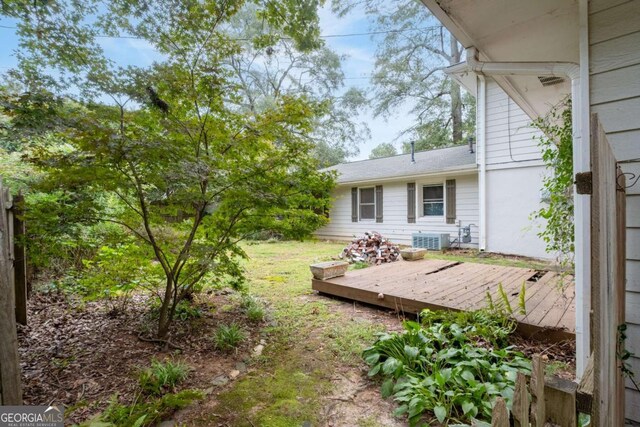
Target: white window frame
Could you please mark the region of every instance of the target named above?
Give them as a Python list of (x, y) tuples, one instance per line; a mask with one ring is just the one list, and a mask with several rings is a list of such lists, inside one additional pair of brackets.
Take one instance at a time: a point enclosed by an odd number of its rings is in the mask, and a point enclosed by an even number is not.
[[(439, 222), (445, 221), (446, 217), (446, 207), (447, 205), (445, 180), (440, 182), (426, 183), (420, 183), (420, 199), (416, 198), (417, 207), (420, 213), (419, 217), (425, 220)], [(443, 206), (443, 215), (425, 215), (424, 210), (424, 205), (425, 201), (424, 196), (424, 187), (441, 187), (443, 194), (442, 200)]]
[[(375, 222), (377, 213), (376, 210), (377, 195), (376, 194), (376, 189), (375, 185), (370, 187), (358, 187), (358, 220), (362, 222)], [(361, 190), (366, 190), (370, 188), (373, 192), (373, 203), (365, 203), (366, 206), (373, 205), (373, 218), (362, 218), (361, 205), (362, 207), (361, 196)]]

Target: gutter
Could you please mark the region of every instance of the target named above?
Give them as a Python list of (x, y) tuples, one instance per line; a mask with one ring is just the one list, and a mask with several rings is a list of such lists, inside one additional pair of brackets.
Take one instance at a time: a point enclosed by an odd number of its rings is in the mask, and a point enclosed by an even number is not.
[[(468, 47), (466, 51), (466, 60), (469, 70), (473, 71), (480, 76), (523, 76), (568, 77), (571, 82), (573, 144), (573, 161), (574, 173), (590, 171), (590, 149), (588, 141), (582, 143), (582, 136), (589, 137), (588, 122), (588, 116), (583, 121), (584, 113), (583, 97), (587, 100), (588, 93), (581, 83), (581, 77), (585, 79), (584, 85), (588, 84), (588, 74), (583, 77), (584, 72), (578, 64), (567, 62), (483, 62), (478, 60), (478, 50), (474, 47)], [(574, 242), (575, 252), (576, 312), (576, 375), (580, 378), (586, 366), (586, 362), (590, 352), (590, 327), (589, 323), (591, 304), (590, 226), (590, 199), (588, 195), (577, 195), (574, 185), (574, 210), (575, 238)], [(481, 160), (481, 175), (483, 165)]]
[(339, 186), (358, 184), (366, 184), (383, 182), (402, 181), (412, 180), (421, 178), (434, 177), (450, 176), (455, 173), (463, 175), (474, 174), (478, 172), (477, 166), (475, 165), (472, 167), (453, 169), (443, 169), (436, 171), (410, 175), (404, 175), (391, 177), (377, 178), (373, 178), (361, 180), (349, 181), (340, 181), (338, 177), (337, 186)]

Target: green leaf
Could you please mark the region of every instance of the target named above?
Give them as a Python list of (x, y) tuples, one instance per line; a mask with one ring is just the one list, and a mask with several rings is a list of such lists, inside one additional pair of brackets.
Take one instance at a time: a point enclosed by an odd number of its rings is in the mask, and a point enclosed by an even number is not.
[(380, 357), (380, 353), (370, 353), (372, 354), (368, 354), (365, 358), (365, 362), (369, 365), (373, 365), (378, 362), (378, 361)]
[(475, 380), (475, 376), (474, 375), (471, 371), (467, 370), (464, 370), (460, 375), (462, 378), (468, 382), (470, 382)]
[(400, 361), (392, 357), (389, 357), (384, 363), (382, 367), (382, 371), (383, 373), (388, 375), (394, 373), (402, 364)]
[(147, 415), (144, 415), (142, 416), (136, 420), (132, 427), (140, 427), (144, 424), (145, 418), (146, 420)]
[(381, 393), (383, 398), (387, 398), (393, 394), (394, 384), (393, 380), (394, 379), (390, 378), (386, 380), (382, 383), (381, 389)]
[(399, 417), (407, 413), (408, 409), (408, 405), (404, 404), (395, 409), (393, 412), (393, 414), (395, 417)]
[(444, 423), (445, 419), (446, 419), (448, 414), (447, 410), (444, 406), (438, 405), (439, 406), (435, 406), (433, 410), (436, 417), (440, 423)]
[(382, 363), (378, 363), (368, 372), (368, 376), (372, 377), (373, 376), (377, 375), (381, 369), (382, 365)]
[(404, 351), (404, 352), (408, 359), (411, 360), (416, 359), (419, 353), (419, 348), (406, 345), (405, 344)]
[[(471, 416), (474, 416), (477, 412), (477, 408), (475, 404), (473, 402), (469, 401), (464, 401), (461, 406), (464, 415), (470, 414), (471, 412)], [(472, 411), (476, 411), (473, 414)]]

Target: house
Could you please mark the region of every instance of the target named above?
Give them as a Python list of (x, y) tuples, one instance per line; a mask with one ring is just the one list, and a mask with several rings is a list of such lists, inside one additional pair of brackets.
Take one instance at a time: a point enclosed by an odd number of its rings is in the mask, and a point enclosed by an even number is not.
[[(330, 213), (330, 223), (315, 233), (322, 238), (345, 240), (373, 229), (397, 243), (411, 245), (413, 233), (448, 234), (450, 245), (492, 252), (542, 258), (553, 258), (545, 250), (545, 244), (538, 236), (541, 224), (532, 221), (531, 214), (544, 203), (541, 191), (545, 169), (535, 136), (540, 136), (538, 131), (530, 127), (531, 120), (506, 94), (495, 82), (488, 82), (486, 111), (478, 112), (478, 117), (485, 117), (486, 144), (445, 148), (415, 153), (413, 160), (411, 154), (341, 164), (330, 168), (338, 172), (338, 184), (334, 192), (334, 205)], [(476, 94), (475, 78), (470, 79), (467, 72), (458, 73), (455, 68), (449, 70), (471, 94)]]
[[(640, 186), (637, 179), (640, 172), (640, 3), (636, 0), (485, 0), (481, 2), (466, 0), (421, 0), (467, 50), (467, 70), (476, 77), (479, 95), (487, 93), (492, 79), (531, 118), (545, 116), (551, 107), (568, 95), (572, 100), (574, 173), (589, 173), (602, 156), (601, 151), (592, 151), (590, 141), (598, 136), (590, 132), (591, 115), (596, 112), (618, 164), (627, 175), (626, 202), (626, 266), (626, 279), (620, 296), (626, 303), (626, 310), (611, 309), (618, 297), (617, 280), (608, 280), (600, 273), (612, 268), (620, 252), (614, 242), (601, 242), (601, 217), (591, 218), (593, 195), (574, 192), (575, 226), (576, 333), (577, 374), (581, 376), (592, 353), (594, 366), (594, 424), (621, 425), (624, 418), (640, 423), (640, 394), (627, 379), (626, 400), (618, 395), (619, 368), (615, 365), (619, 323), (626, 323), (626, 348), (636, 355), (627, 361), (636, 377), (640, 376), (640, 276)], [(601, 208), (614, 222), (620, 213), (610, 201)], [(624, 412), (617, 405), (625, 401)], [(598, 244), (592, 247), (592, 239)], [(480, 104), (487, 102), (478, 98)]]

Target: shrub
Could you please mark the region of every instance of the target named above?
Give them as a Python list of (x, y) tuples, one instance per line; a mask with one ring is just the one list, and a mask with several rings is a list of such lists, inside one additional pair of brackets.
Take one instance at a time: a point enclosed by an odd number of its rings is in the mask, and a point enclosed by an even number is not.
[(162, 362), (154, 360), (151, 364), (151, 367), (143, 370), (140, 374), (139, 379), (139, 383), (142, 390), (149, 395), (162, 395), (167, 391), (172, 389), (187, 377), (190, 369), (187, 365), (181, 362), (168, 361)]
[[(498, 396), (504, 397), (509, 403), (512, 399), (515, 379), (517, 371), (530, 371), (530, 362), (520, 353), (514, 351), (509, 347), (501, 349), (486, 348), (473, 341), (472, 337), (480, 335), (476, 326), (471, 323), (471, 316), (460, 323), (437, 320), (438, 313), (430, 312), (423, 316), (425, 327), (415, 322), (404, 322), (405, 331), (401, 333), (381, 333), (374, 345), (363, 352), (364, 359), (371, 367), (369, 376), (381, 375), (385, 379), (382, 385), (383, 397), (393, 396), (400, 405), (395, 412), (396, 416), (407, 415), (411, 426), (417, 425), (427, 411), (431, 411), (441, 424), (471, 422), (475, 418), (490, 420), (493, 403)], [(476, 315), (486, 320), (484, 312)]]
[(213, 340), (216, 348), (223, 351), (228, 351), (237, 347), (241, 342), (245, 340), (246, 336), (243, 330), (236, 324), (233, 323), (229, 325), (220, 324), (214, 333)]

